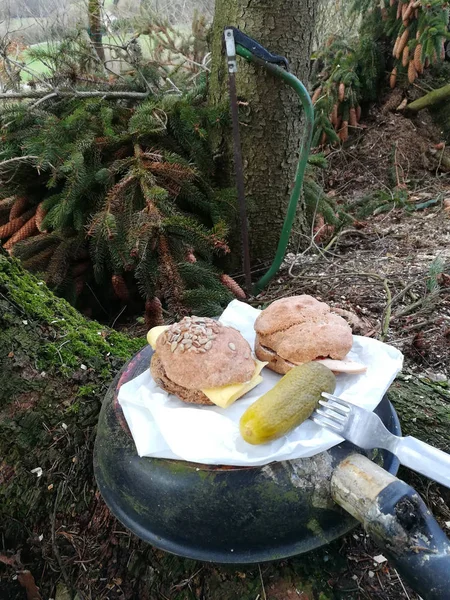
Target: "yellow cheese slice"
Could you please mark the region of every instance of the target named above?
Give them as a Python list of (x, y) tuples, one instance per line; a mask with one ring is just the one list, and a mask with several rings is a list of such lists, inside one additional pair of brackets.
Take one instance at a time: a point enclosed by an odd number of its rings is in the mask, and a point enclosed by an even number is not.
[(147, 340), (149, 344), (149, 346), (150, 344), (154, 350), (156, 346), (156, 342), (158, 338), (169, 326), (158, 326), (149, 330), (147, 334)]
[(256, 366), (254, 374), (251, 380), (247, 383), (230, 385), (214, 388), (205, 389), (201, 390), (208, 398), (213, 403), (222, 408), (227, 408), (244, 395), (262, 382), (263, 378), (260, 374), (262, 369), (269, 363), (256, 360)]

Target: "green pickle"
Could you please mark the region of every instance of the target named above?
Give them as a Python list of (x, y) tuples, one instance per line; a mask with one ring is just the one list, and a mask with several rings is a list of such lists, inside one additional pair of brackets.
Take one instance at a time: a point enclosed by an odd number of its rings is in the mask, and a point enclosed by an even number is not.
[(255, 445), (263, 444), (278, 439), (301, 424), (309, 418), (318, 405), (323, 392), (334, 393), (336, 382), (334, 374), (325, 366), (316, 362), (310, 362), (295, 367), (290, 371), (268, 392), (262, 396), (248, 408), (241, 418), (240, 423), (240, 432), (244, 440), (249, 443)]

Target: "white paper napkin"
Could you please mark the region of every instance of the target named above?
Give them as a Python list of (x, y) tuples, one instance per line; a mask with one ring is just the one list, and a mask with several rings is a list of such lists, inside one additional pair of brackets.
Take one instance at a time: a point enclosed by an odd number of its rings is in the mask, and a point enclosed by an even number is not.
[[(155, 384), (148, 369), (141, 375), (122, 386), (119, 392), (119, 400), (140, 456), (180, 459), (197, 463), (242, 466), (264, 465), (272, 462), (311, 456), (326, 450), (339, 443), (343, 439), (325, 430), (308, 420), (285, 436), (273, 442), (258, 446), (249, 445), (241, 437), (239, 431), (239, 420), (247, 408), (262, 395), (274, 386), (281, 376), (266, 368), (262, 372), (264, 381), (245, 396), (226, 410), (218, 407), (189, 405), (163, 391)], [(336, 395), (370, 410), (376, 407), (402, 368), (403, 356), (397, 349), (370, 338), (354, 336), (354, 342), (348, 358), (365, 364), (368, 371), (359, 375), (337, 375)], [(234, 300), (228, 306), (220, 318), (221, 323), (237, 328), (253, 348), (255, 339), (254, 323), (260, 311), (244, 303)]]

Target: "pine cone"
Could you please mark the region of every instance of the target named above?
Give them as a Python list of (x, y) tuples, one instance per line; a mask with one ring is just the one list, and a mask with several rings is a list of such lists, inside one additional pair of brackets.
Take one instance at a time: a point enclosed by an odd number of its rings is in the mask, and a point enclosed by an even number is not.
[(5, 239), (13, 235), (22, 228), (25, 224), (33, 215), (34, 210), (31, 210), (17, 218), (7, 223), (0, 228), (0, 239)]
[(323, 131), (320, 142), (320, 146), (325, 146), (327, 141), (327, 134), (324, 132)]
[(164, 325), (162, 306), (160, 299), (156, 297), (151, 298), (153, 299), (148, 299), (145, 304), (145, 323), (148, 329), (158, 326)]
[(406, 45), (403, 51), (402, 59), (402, 63), (403, 67), (404, 67), (408, 66), (409, 60), (409, 49), (408, 45)]
[(397, 48), (396, 58), (399, 59), (402, 55), (404, 49), (408, 41), (409, 35), (409, 29), (405, 29), (400, 39), (400, 41)]
[(320, 87), (318, 87), (314, 92), (312, 98), (312, 102), (314, 105), (320, 96), (322, 92), (322, 88)]
[(17, 218), (23, 214), (28, 204), (28, 199), (24, 197), (17, 197), (11, 209), (9, 217), (10, 221), (11, 221)]
[(340, 103), (341, 102), (343, 102), (345, 98), (345, 85), (342, 81), (339, 86), (339, 95), (338, 95)]
[(333, 107), (330, 120), (332, 124), (335, 128), (337, 127), (338, 119), (338, 103), (336, 103)]
[(401, 38), (399, 35), (396, 39), (393, 49), (392, 54), (393, 57), (396, 57), (397, 55), (398, 46), (399, 46)]
[(397, 75), (397, 67), (395, 67), (392, 71), (390, 77), (390, 86), (393, 90), (394, 89), (396, 85)]
[(246, 299), (246, 295), (244, 291), (237, 283), (233, 278), (226, 274), (222, 274), (220, 278), (221, 283), (231, 291), (237, 299), (244, 300)]
[(77, 298), (83, 291), (85, 285), (85, 281), (83, 277), (79, 276), (81, 277), (77, 277), (74, 281), (75, 287), (75, 294)]
[(348, 125), (349, 125), (348, 121), (343, 121), (342, 126), (339, 132), (339, 137), (342, 142), (346, 142), (347, 141), (349, 136), (348, 129)]
[(407, 23), (413, 14), (413, 10), (414, 10), (413, 6), (413, 2), (411, 1), (404, 11), (402, 17), (404, 22), (406, 21)]
[(159, 285), (161, 289), (161, 293), (167, 303), (170, 312), (178, 317), (184, 316), (187, 312), (186, 308), (183, 303), (184, 286), (176, 264), (171, 254), (168, 242), (166, 236), (160, 235), (158, 239), (158, 254), (160, 266), (160, 272)]
[(361, 116), (362, 110), (360, 105), (358, 105), (356, 109), (356, 115), (358, 124), (359, 123), (361, 119)]
[(32, 272), (45, 271), (47, 267), (48, 263), (53, 255), (55, 248), (54, 246), (46, 249), (31, 257), (27, 260), (23, 262), (24, 267)]
[(76, 278), (84, 274), (89, 268), (91, 264), (91, 261), (87, 260), (88, 261), (79, 262), (74, 265), (72, 270), (72, 274), (74, 278)]
[(25, 239), (26, 239), (36, 233), (37, 233), (36, 222), (35, 216), (34, 216), (26, 222), (3, 246), (5, 250), (10, 250), (14, 244)]
[(130, 297), (129, 292), (124, 279), (121, 275), (113, 275), (111, 280), (115, 295), (123, 302), (126, 303), (128, 302)]
[(445, 45), (443, 40), (441, 44), (441, 49), (440, 58), (443, 62), (444, 61), (446, 57), (445, 50)]
[(402, 8), (403, 4), (402, 4), (401, 0), (399, 0), (398, 4), (397, 9), (396, 19), (400, 19), (402, 15)]
[(414, 61), (412, 59), (409, 64), (408, 71), (408, 79), (411, 84), (414, 83), (415, 80), (417, 76), (417, 73), (414, 65)]
[(43, 207), (43, 203), (41, 202), (38, 206), (36, 212), (36, 225), (39, 231), (42, 232), (47, 232), (47, 230), (42, 229), (41, 225), (47, 213), (47, 212)]
[(415, 50), (414, 55), (414, 65), (417, 72), (419, 74), (423, 73), (424, 68), (421, 57), (422, 51), (422, 45), (418, 44)]
[(390, 5), (391, 7), (395, 5), (396, 1), (397, 0), (390, 0)]
[(352, 127), (356, 127), (357, 125), (357, 116), (356, 109), (353, 107), (352, 107), (349, 112), (349, 125)]

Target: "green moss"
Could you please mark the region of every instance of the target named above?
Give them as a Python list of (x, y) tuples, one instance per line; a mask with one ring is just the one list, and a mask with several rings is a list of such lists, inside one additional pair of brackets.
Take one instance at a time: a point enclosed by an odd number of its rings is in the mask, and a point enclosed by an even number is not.
[[(24, 271), (17, 261), (0, 256), (0, 287), (5, 290), (11, 307), (20, 307), (23, 317), (24, 327), (51, 328), (53, 336), (43, 336), (43, 343), (36, 346), (36, 358), (39, 369), (46, 371), (62, 369), (65, 375), (69, 376), (72, 370), (86, 367), (100, 371), (101, 376), (106, 376), (111, 372), (105, 364), (111, 363), (110, 357), (126, 360), (129, 356), (143, 347), (146, 343), (144, 339), (131, 339), (110, 330), (96, 322), (83, 319), (79, 313), (64, 300), (52, 295), (42, 281)], [(2, 318), (6, 325), (14, 320), (13, 313), (5, 312)]]
[[(6, 473), (14, 474), (0, 485), (0, 526), (3, 536), (15, 547), (28, 537), (30, 531), (43, 528), (54, 508), (56, 493), (60, 490), (59, 503), (61, 511), (69, 516), (92, 504), (95, 491), (92, 469), (92, 447), (101, 402), (108, 387), (123, 364), (145, 344), (145, 340), (134, 340), (84, 318), (65, 301), (54, 296), (39, 280), (22, 269), (18, 262), (3, 255), (0, 249), (0, 356), (2, 375), (0, 390), (0, 471), (6, 464)], [(40, 477), (31, 471), (38, 467), (43, 470)], [(78, 508), (73, 508), (74, 497)], [(17, 519), (24, 524), (18, 527)]]

